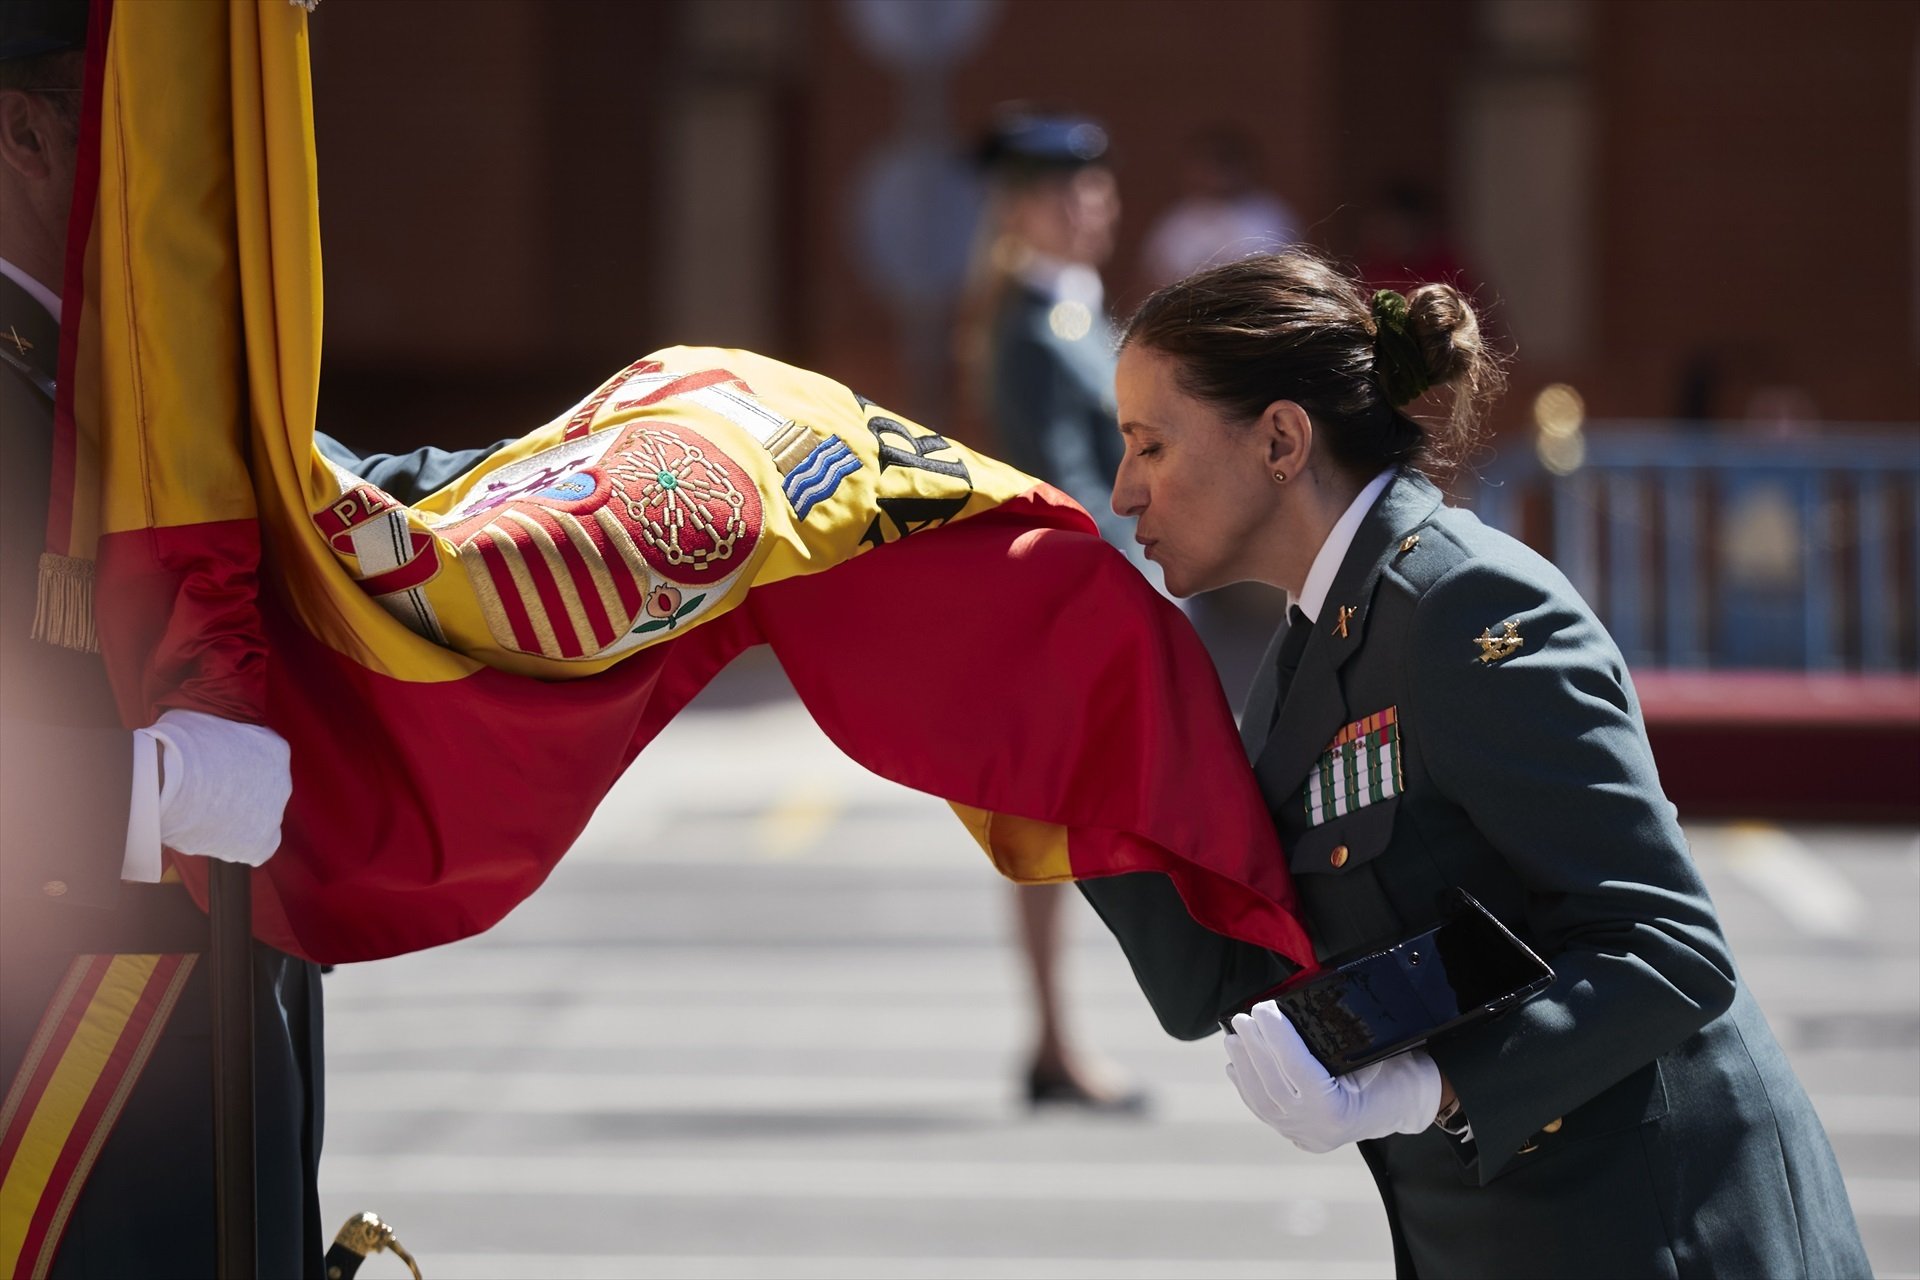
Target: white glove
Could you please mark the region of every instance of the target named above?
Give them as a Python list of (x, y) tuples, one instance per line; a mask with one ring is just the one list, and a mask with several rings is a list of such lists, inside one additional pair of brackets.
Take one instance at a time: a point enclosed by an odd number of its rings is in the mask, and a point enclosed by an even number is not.
[(135, 731), (155, 738), (161, 749), (160, 833), (163, 844), (177, 851), (253, 866), (262, 865), (279, 847), (281, 820), (291, 792), (290, 750), (286, 741), (271, 729), (188, 710), (168, 709), (149, 728)]
[(1312, 1054), (1289, 1019), (1270, 999), (1232, 1020), (1233, 1034), (1226, 1036), (1227, 1070), (1246, 1105), (1257, 1117), (1302, 1149), (1319, 1155), (1354, 1141), (1422, 1131), (1434, 1122), (1443, 1091), (1438, 1067), (1424, 1051), (1414, 1050), (1333, 1078)]

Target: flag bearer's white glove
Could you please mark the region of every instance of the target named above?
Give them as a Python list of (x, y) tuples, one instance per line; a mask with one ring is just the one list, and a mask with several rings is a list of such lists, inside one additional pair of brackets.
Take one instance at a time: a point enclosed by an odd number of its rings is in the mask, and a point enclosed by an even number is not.
[(1264, 1001), (1232, 1019), (1233, 1033), (1225, 1038), (1229, 1073), (1248, 1108), (1261, 1120), (1305, 1151), (1322, 1154), (1350, 1142), (1424, 1130), (1435, 1121), (1443, 1093), (1438, 1065), (1422, 1050), (1407, 1052), (1335, 1078), (1314, 1057), (1291, 1022), (1273, 1001)]
[(163, 844), (178, 851), (253, 866), (262, 865), (279, 847), (282, 817), (291, 792), (290, 750), (286, 741), (273, 730), (190, 710), (168, 709), (149, 728), (136, 731), (154, 737), (161, 749), (160, 833)]

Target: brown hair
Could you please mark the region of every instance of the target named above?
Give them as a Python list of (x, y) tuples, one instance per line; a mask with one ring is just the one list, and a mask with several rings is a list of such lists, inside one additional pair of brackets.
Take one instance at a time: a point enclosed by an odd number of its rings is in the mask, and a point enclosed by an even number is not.
[[(1390, 290), (1376, 295), (1314, 252), (1296, 249), (1251, 257), (1193, 274), (1150, 295), (1126, 322), (1119, 345), (1140, 345), (1176, 359), (1181, 388), (1239, 421), (1252, 421), (1277, 399), (1300, 403), (1320, 429), (1334, 461), (1350, 474), (1369, 475), (1395, 464), (1445, 471), (1460, 464), (1475, 439), (1483, 409), (1504, 384), (1500, 358), (1486, 342), (1469, 299), (1451, 284), (1422, 284), (1404, 295), (1404, 319)], [(1452, 387), (1452, 410), (1441, 423), (1422, 422), (1394, 403), (1388, 387), (1411, 399), (1426, 386)], [(1395, 359), (1417, 368), (1390, 368)]]

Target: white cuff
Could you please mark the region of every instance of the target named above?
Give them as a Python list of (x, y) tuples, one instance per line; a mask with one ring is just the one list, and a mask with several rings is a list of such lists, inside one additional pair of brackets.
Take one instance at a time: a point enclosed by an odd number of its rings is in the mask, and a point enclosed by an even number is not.
[(1440, 1108), (1443, 1092), (1442, 1075), (1437, 1064), (1424, 1050), (1415, 1049), (1405, 1055), (1415, 1074), (1413, 1085), (1410, 1117), (1396, 1131), (1409, 1134), (1422, 1132), (1433, 1124)]
[(132, 734), (133, 766), (129, 813), (121, 880), (145, 883), (158, 883), (163, 874), (160, 826), (160, 743), (146, 729), (135, 729)]

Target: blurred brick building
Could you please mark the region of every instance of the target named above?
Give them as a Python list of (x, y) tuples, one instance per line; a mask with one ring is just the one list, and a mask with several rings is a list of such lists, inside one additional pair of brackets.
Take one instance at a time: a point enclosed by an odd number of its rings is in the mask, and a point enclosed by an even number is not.
[[(1826, 421), (1920, 422), (1920, 6), (1900, 0), (1664, 0), (625, 0), (327, 0), (312, 28), (329, 290), (324, 424), (359, 444), (472, 441), (530, 429), (646, 349), (677, 341), (749, 346), (829, 372), (884, 403), (943, 422), (951, 385), (939, 368), (940, 278), (905, 289), (883, 267), (955, 255), (956, 194), (932, 184), (933, 220), (901, 217), (916, 206), (873, 176), (889, 149), (957, 156), (1000, 100), (1023, 98), (1075, 106), (1108, 122), (1119, 154), (1127, 223), (1109, 282), (1121, 308), (1138, 297), (1141, 236), (1176, 196), (1181, 154), (1195, 128), (1231, 121), (1261, 148), (1263, 181), (1290, 202), (1314, 243), (1351, 254), (1367, 205), (1388, 182), (1416, 182), (1440, 194), (1454, 237), (1518, 350), (1515, 406), (1540, 382), (1573, 381), (1597, 417), (1754, 416), (1781, 402)], [(946, 245), (927, 245), (919, 221), (938, 222)]]

